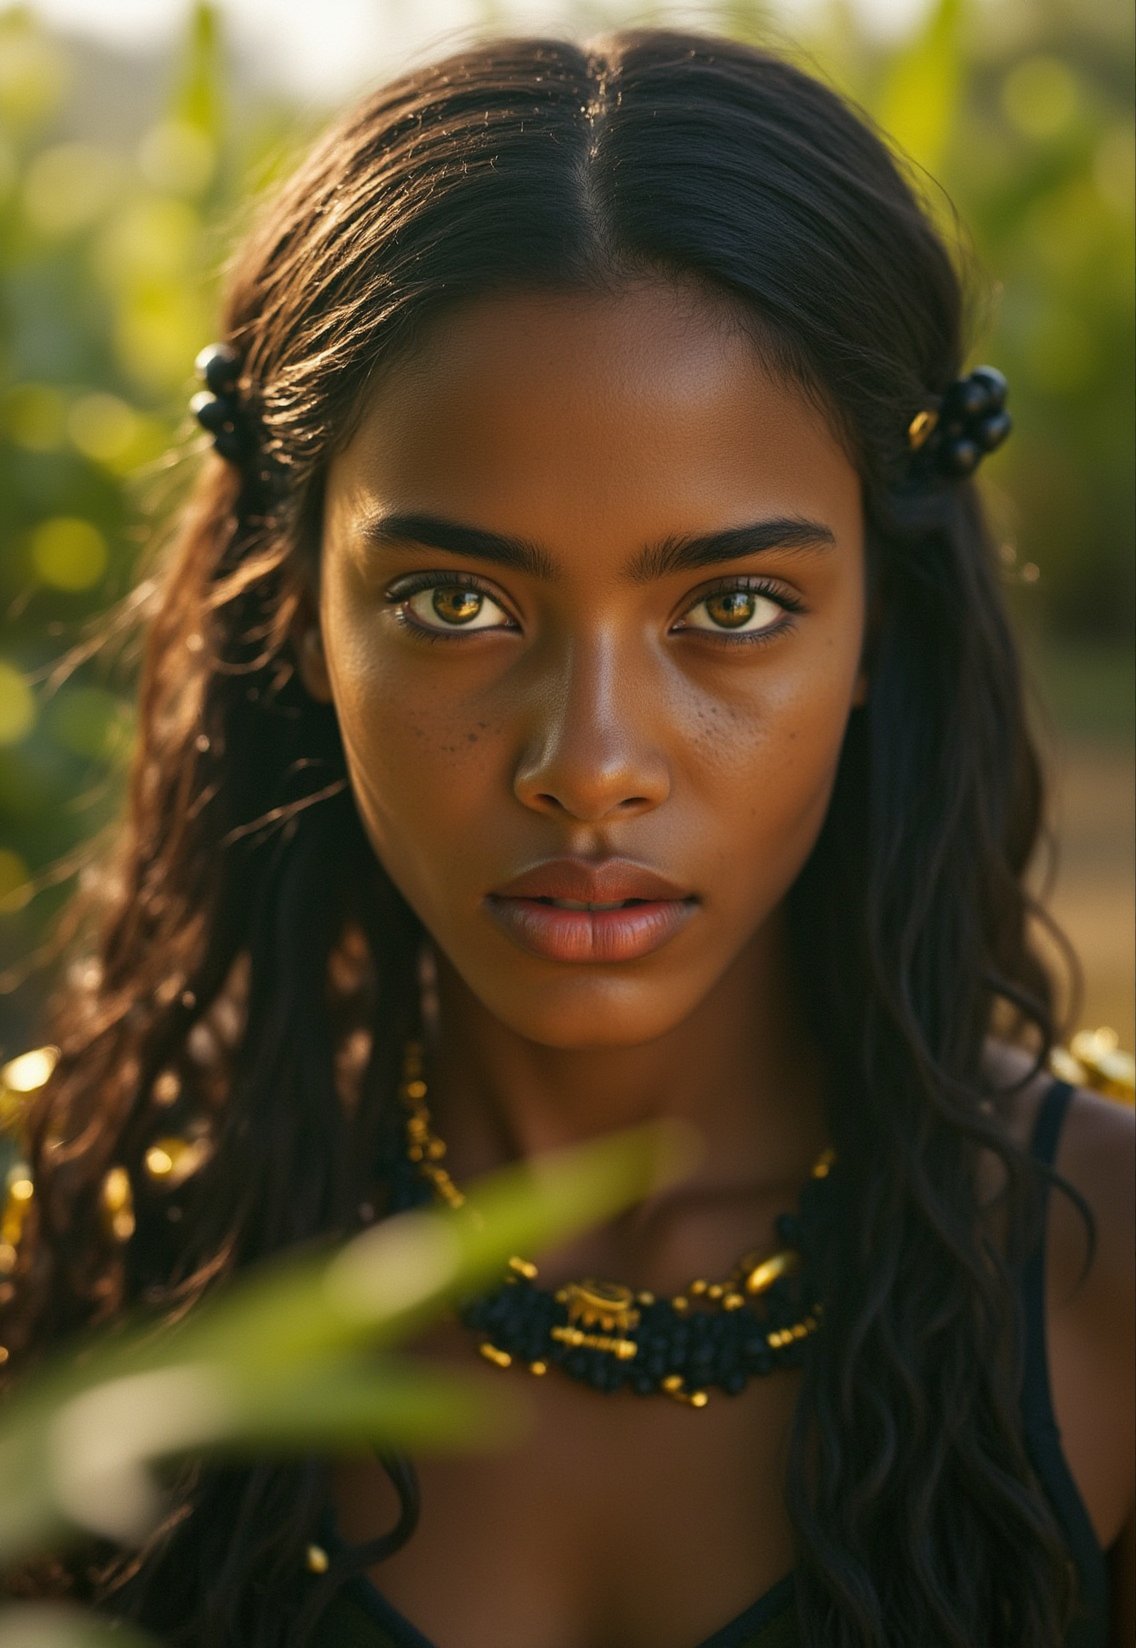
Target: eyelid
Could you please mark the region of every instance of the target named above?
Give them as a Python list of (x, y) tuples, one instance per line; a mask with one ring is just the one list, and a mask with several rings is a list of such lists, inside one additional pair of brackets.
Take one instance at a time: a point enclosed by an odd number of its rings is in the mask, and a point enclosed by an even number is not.
[(394, 602), (401, 602), (427, 588), (446, 587), (460, 587), (473, 589), (502, 605), (504, 600), (487, 582), (476, 575), (463, 571), (452, 571), (440, 569), (403, 574), (389, 583), (384, 591), (385, 598)]
[(406, 574), (392, 581), (384, 591), (384, 598), (394, 609), (405, 608), (414, 596), (433, 589), (457, 588), (470, 589), (494, 604), (501, 612), (507, 623), (473, 629), (458, 625), (426, 624), (416, 615), (409, 617), (402, 615), (401, 622), (425, 634), (447, 637), (498, 632), (518, 627), (517, 621), (509, 611), (503, 598), (477, 576), (466, 572), (436, 570)]

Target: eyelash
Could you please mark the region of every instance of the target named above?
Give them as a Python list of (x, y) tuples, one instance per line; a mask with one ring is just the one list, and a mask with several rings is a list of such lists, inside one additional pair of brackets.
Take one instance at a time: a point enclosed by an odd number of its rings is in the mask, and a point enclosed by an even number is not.
[[(386, 598), (392, 609), (394, 618), (408, 635), (426, 643), (461, 641), (468, 637), (461, 627), (435, 628), (421, 624), (406, 614), (405, 607), (414, 596), (426, 590), (444, 588), (472, 589), (501, 607), (499, 599), (476, 578), (468, 573), (452, 573), (425, 573), (401, 581), (386, 591)], [(680, 632), (711, 638), (711, 644), (756, 645), (771, 641), (795, 627), (790, 615), (804, 612), (806, 608), (803, 602), (760, 577), (724, 578), (702, 593), (685, 611), (691, 611), (716, 595), (738, 591), (760, 595), (772, 601), (786, 612), (786, 618), (767, 629), (746, 634), (714, 629), (685, 629)], [(483, 630), (471, 633), (490, 633)]]
[(806, 611), (805, 603), (764, 579), (756, 576), (723, 578), (699, 595), (685, 611), (689, 612), (717, 595), (739, 591), (762, 596), (783, 609), (785, 616), (781, 621), (765, 629), (746, 634), (714, 629), (685, 629), (683, 633), (711, 638), (711, 644), (744, 645), (759, 645), (775, 640), (795, 627), (792, 615)]
[(468, 589), (485, 596), (499, 606), (503, 604), (474, 576), (458, 572), (421, 574), (401, 581), (386, 591), (386, 599), (391, 604), (395, 619), (408, 635), (428, 643), (466, 640), (466, 632), (460, 627), (434, 629), (408, 617), (404, 609), (414, 596), (429, 589), (456, 588)]

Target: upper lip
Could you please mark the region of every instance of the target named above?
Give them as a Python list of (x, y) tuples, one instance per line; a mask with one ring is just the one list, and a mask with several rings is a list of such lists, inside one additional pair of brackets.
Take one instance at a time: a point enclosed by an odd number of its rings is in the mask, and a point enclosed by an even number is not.
[(652, 901), (688, 899), (692, 895), (651, 869), (628, 860), (613, 858), (598, 862), (561, 858), (548, 860), (530, 867), (509, 882), (493, 890), (492, 896), (519, 898), (546, 898), (593, 904), (614, 903), (629, 899)]

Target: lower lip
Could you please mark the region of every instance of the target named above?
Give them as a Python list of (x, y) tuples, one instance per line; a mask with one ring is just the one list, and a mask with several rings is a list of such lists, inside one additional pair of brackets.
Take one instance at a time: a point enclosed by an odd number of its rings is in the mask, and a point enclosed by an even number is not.
[(486, 902), (491, 914), (508, 936), (532, 954), (555, 961), (594, 963), (624, 961), (643, 957), (660, 948), (686, 924), (697, 907), (694, 899), (654, 901), (604, 911), (586, 911), (565, 909), (533, 899), (491, 895)]

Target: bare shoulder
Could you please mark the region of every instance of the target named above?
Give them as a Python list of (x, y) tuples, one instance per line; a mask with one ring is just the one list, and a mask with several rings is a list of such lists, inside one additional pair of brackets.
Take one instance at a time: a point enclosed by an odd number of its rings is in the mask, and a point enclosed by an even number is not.
[[(1132, 1106), (1082, 1086), (1075, 1086), (1063, 1120), (1054, 1166), (1082, 1198), (1092, 1214), (1096, 1238), (1092, 1259), (1084, 1218), (1066, 1195), (1051, 1196), (1047, 1244), (1047, 1266), (1056, 1298), (1101, 1313), (1103, 1331), (1117, 1331), (1126, 1316), (1130, 1330), (1134, 1319), (1133, 1286), (1136, 1276), (1136, 1114)], [(1001, 1111), (1008, 1131), (1023, 1148), (1028, 1147), (1042, 1099), (1053, 1078), (1044, 1070), (1005, 1098)], [(1031, 1057), (1019, 1048), (992, 1042), (988, 1044), (988, 1064), (1001, 1086), (1020, 1079), (1030, 1069)]]
[(1092, 1216), (1094, 1240), (1091, 1246), (1083, 1218), (1067, 1196), (1052, 1195), (1048, 1235), (1051, 1246), (1050, 1312), (1064, 1311), (1072, 1329), (1081, 1333), (1091, 1353), (1098, 1398), (1105, 1398), (1115, 1415), (1117, 1445), (1130, 1465), (1136, 1445), (1136, 1117), (1130, 1107), (1078, 1087), (1067, 1110), (1055, 1166), (1084, 1200)]

